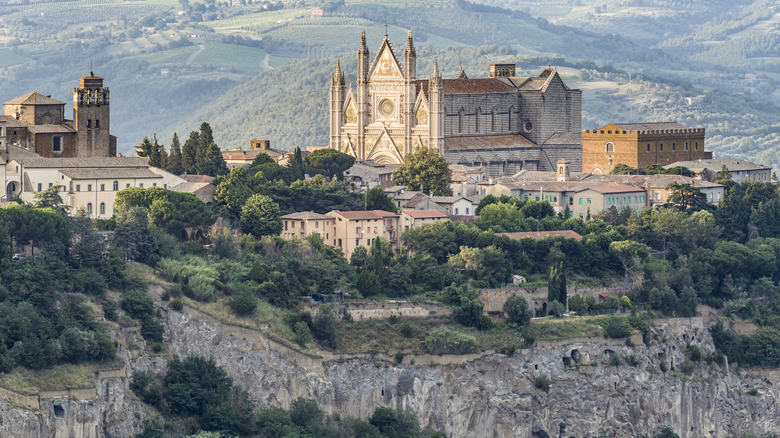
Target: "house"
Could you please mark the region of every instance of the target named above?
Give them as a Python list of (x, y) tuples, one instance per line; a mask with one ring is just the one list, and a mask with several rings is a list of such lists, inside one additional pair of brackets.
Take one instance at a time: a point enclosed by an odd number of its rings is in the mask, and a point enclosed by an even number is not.
[(672, 163), (663, 168), (673, 168), (679, 166), (687, 168), (695, 173), (697, 178), (709, 181), (719, 178), (723, 167), (725, 166), (731, 176), (732, 180), (738, 183), (747, 180), (770, 182), (772, 181), (772, 167), (754, 163), (739, 159), (729, 158), (713, 159), (701, 159), (693, 161), (680, 161)]
[(226, 151), (223, 151), (222, 156), (225, 161), (228, 168), (231, 169), (238, 167), (246, 168), (250, 166), (255, 159), (257, 155), (248, 154), (247, 151), (239, 150), (230, 150)]
[(429, 200), (445, 209), (445, 213), (449, 216), (471, 216), (475, 214), (474, 212), (476, 208), (472, 201), (464, 197), (452, 196), (432, 196)]
[(312, 234), (317, 233), (323, 238), (326, 244), (331, 244), (336, 218), (330, 216), (309, 211), (307, 212), (298, 212), (282, 216), (283, 227), (280, 235), (283, 239), (288, 240), (295, 238), (302, 239), (307, 237)]
[(618, 163), (641, 169), (655, 163), (663, 166), (679, 161), (687, 161), (712, 158), (712, 151), (705, 151), (705, 128), (688, 128), (678, 122), (655, 122), (651, 123), (612, 123), (600, 128), (582, 131), (582, 171), (586, 173), (609, 174)]
[(402, 233), (414, 227), (447, 219), (449, 217), (440, 211), (436, 210), (405, 210), (401, 212), (400, 221), (400, 232)]
[(357, 162), (351, 167), (344, 172), (344, 177), (347, 182), (355, 183), (359, 187), (370, 188), (378, 185), (384, 188), (393, 187), (392, 173), (398, 168), (398, 165), (386, 164), (378, 164), (371, 161), (363, 161)]
[(656, 174), (654, 175), (586, 175), (580, 181), (593, 184), (598, 184), (610, 181), (645, 188), (647, 192), (647, 198), (651, 207), (657, 207), (667, 203), (670, 192), (667, 187), (671, 184), (685, 184), (690, 185), (700, 190), (707, 198), (707, 202), (716, 206), (724, 195), (725, 186), (715, 183), (703, 180), (678, 175)]
[(603, 184), (587, 187), (576, 192), (569, 199), (569, 203), (570, 217), (578, 217), (584, 219), (588, 216), (610, 208), (612, 206), (616, 207), (619, 211), (625, 208), (629, 208), (634, 214), (638, 215), (647, 204), (646, 196), (647, 192), (644, 188), (640, 188), (624, 184), (611, 182)]
[(400, 191), (394, 191), (395, 194), (392, 197), (393, 201), (398, 209), (405, 208), (415, 208), (409, 203), (415, 203), (427, 198), (428, 196), (419, 191), (408, 191), (404, 189)]
[(399, 215), (394, 213), (381, 210), (363, 211), (343, 211), (335, 210), (326, 214), (335, 218), (332, 238), (333, 246), (341, 248), (348, 260), (355, 249), (360, 246), (370, 247), (376, 237), (383, 237), (389, 240), (393, 251), (398, 253), (400, 246), (398, 236)]

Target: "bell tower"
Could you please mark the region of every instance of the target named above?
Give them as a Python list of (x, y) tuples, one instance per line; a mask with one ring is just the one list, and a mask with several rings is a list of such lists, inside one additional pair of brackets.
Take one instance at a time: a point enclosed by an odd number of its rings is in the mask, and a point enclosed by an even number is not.
[(76, 157), (107, 157), (115, 155), (116, 151), (112, 149), (112, 139), (110, 135), (110, 93), (108, 88), (103, 86), (103, 78), (95, 76), (91, 71), (89, 76), (80, 78), (80, 87), (74, 89), (73, 108), (74, 113), (73, 118), (77, 134)]

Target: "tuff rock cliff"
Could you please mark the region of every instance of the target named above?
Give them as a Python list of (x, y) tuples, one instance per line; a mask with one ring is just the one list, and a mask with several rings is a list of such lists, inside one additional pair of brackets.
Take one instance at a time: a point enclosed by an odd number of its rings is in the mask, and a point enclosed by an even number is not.
[[(166, 347), (172, 354), (212, 356), (241, 385), (247, 389), (259, 407), (276, 406), (286, 407), (298, 396), (315, 398), (326, 411), (366, 418), (378, 405), (414, 409), (424, 427), (442, 429), (451, 437), (597, 437), (602, 431), (612, 436), (652, 435), (664, 426), (671, 426), (682, 438), (757, 435), (780, 431), (780, 412), (777, 373), (754, 371), (740, 374), (728, 370), (728, 366), (699, 364), (689, 377), (678, 371), (685, 360), (684, 345), (698, 345), (705, 354), (713, 351), (712, 340), (700, 317), (656, 322), (660, 340), (628, 347), (625, 340), (585, 339), (543, 343), (509, 356), (494, 353), (464, 356), (426, 356), (406, 357), (401, 365), (384, 356), (311, 356), (289, 349), (256, 331), (221, 323), (188, 307), (180, 312), (169, 310), (166, 303), (157, 301), (166, 327)], [(40, 410), (32, 411), (0, 400), (0, 436), (16, 437), (128, 437), (137, 431), (144, 415), (141, 405), (126, 393), (127, 378), (114, 378), (97, 383), (96, 398), (84, 401), (42, 400)], [(162, 357), (124, 353), (128, 375), (137, 369), (159, 372), (166, 366)], [(546, 374), (553, 382), (547, 393), (533, 387), (535, 377)], [(659, 371), (660, 363), (666, 363), (667, 373)]]

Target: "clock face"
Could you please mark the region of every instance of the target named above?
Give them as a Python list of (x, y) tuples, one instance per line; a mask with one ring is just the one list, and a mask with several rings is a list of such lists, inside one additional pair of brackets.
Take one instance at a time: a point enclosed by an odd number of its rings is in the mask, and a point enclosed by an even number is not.
[(386, 118), (392, 117), (394, 113), (395, 107), (394, 103), (389, 99), (383, 99), (379, 104), (379, 111), (382, 116)]

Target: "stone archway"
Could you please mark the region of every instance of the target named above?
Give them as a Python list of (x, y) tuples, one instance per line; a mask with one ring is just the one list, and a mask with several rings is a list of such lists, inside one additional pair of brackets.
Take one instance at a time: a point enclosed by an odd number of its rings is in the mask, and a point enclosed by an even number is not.
[(5, 192), (6, 201), (10, 201), (12, 197), (19, 194), (20, 190), (20, 185), (18, 182), (14, 181), (9, 181), (6, 187), (6, 194)]
[(388, 164), (400, 164), (404, 161), (395, 154), (389, 152), (383, 151), (378, 153), (373, 154), (369, 159), (374, 161), (375, 163), (383, 165)]
[(594, 168), (591, 173), (591, 174), (596, 175), (603, 175), (603, 171), (599, 168)]

